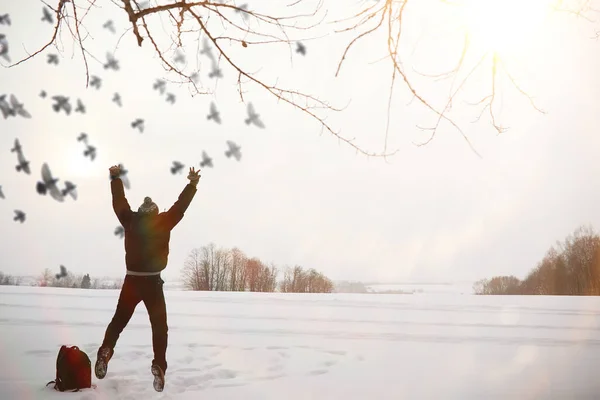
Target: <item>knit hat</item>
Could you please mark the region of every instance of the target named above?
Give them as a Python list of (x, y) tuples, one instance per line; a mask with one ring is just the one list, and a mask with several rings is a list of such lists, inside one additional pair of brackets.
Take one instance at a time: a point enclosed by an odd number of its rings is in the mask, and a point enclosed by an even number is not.
[(141, 213), (158, 214), (159, 210), (157, 205), (154, 203), (150, 197), (145, 197), (144, 202), (138, 209), (138, 212)]

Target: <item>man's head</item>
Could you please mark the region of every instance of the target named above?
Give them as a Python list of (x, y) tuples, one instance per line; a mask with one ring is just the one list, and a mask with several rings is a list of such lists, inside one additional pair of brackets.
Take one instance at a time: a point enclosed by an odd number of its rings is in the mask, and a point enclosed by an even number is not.
[(159, 209), (157, 205), (154, 203), (150, 197), (145, 197), (143, 204), (138, 208), (138, 213), (144, 214), (155, 215), (159, 213)]

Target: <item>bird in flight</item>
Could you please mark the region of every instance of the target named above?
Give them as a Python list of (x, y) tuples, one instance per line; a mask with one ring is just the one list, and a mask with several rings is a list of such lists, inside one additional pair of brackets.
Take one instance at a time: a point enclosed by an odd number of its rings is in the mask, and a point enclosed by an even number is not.
[(137, 129), (141, 132), (139, 133), (143, 133), (144, 129), (144, 120), (139, 118), (138, 118), (132, 122), (131, 125), (132, 128), (139, 128)]
[(221, 69), (220, 69), (217, 64), (213, 59), (212, 64), (212, 68), (210, 72), (209, 73), (209, 77), (212, 78), (222, 78), (223, 76)]
[(70, 113), (72, 109), (71, 105), (69, 102), (69, 98), (61, 95), (53, 96), (52, 98), (56, 103), (52, 105), (54, 111), (58, 113), (61, 109), (64, 110), (67, 115), (70, 115)]
[(17, 99), (14, 94), (10, 94), (10, 101), (12, 108), (12, 115), (17, 116), (15, 115), (19, 115), (25, 118), (31, 118), (31, 116), (29, 112), (24, 109), (24, 105), (23, 103), (19, 103)]
[(112, 69), (116, 71), (118, 71), (120, 68), (118, 62), (111, 53), (107, 53), (106, 55), (107, 59), (107, 63), (105, 64), (104, 65), (104, 69)]
[(63, 265), (60, 265), (60, 273), (59, 273), (55, 275), (56, 279), (60, 279), (67, 276), (68, 274), (68, 273), (66, 269)]
[[(247, 13), (248, 9), (248, 5), (246, 2), (235, 9), (236, 14), (237, 13), (241, 13), (243, 18), (246, 19), (248, 18), (248, 14)], [(240, 10), (243, 10), (247, 12), (243, 12)]]
[(174, 57), (174, 62), (184, 64), (186, 60), (185, 57), (185, 55), (180, 51), (182, 50), (177, 49), (175, 59)]
[(47, 59), (47, 63), (49, 64), (53, 64), (58, 65), (59, 63), (58, 55), (56, 54), (48, 54)]
[(47, 163), (43, 163), (41, 173), (42, 177), (42, 181), (38, 181), (36, 186), (37, 192), (41, 195), (46, 195), (48, 192), (52, 198), (59, 202), (64, 202), (64, 197), (61, 192), (56, 185), (59, 180), (58, 178), (53, 178)]
[(77, 196), (76, 185), (75, 185), (69, 181), (65, 181), (65, 187), (61, 192), (62, 196), (70, 195), (74, 200), (77, 200)]
[(235, 143), (232, 141), (227, 141), (228, 149), (229, 150), (225, 151), (225, 154), (229, 159), (232, 155), (238, 162), (241, 158), (240, 146)]
[(104, 28), (110, 31), (114, 34), (116, 33), (114, 26), (114, 24), (112, 20), (108, 20), (103, 24), (103, 28)]
[(153, 85), (153, 89), (159, 91), (161, 95), (164, 94), (164, 93), (166, 89), (166, 83), (164, 80), (158, 79), (157, 79)]
[(220, 112), (217, 110), (216, 105), (214, 102), (211, 102), (210, 107), (210, 112), (207, 116), (207, 120), (214, 120), (216, 123), (221, 124), (221, 121)]
[(5, 199), (5, 197), (2, 191), (2, 187), (0, 184), (0, 198)]
[(52, 13), (51, 14), (47, 7), (44, 7), (43, 10), (43, 16), (41, 20), (44, 21), (46, 21), (52, 24), (53, 22), (54, 24), (54, 19)]
[(171, 93), (167, 93), (166, 100), (166, 101), (171, 103), (172, 104), (176, 103), (175, 102), (175, 95)]
[(94, 146), (88, 145), (87, 146), (85, 151), (84, 149), (84, 156), (89, 156), (92, 161), (95, 159), (96, 155), (96, 149)]
[(171, 173), (173, 174), (180, 173), (183, 168), (184, 168), (184, 164), (178, 161), (173, 161), (173, 165), (170, 169)]
[(260, 120), (260, 116), (256, 112), (252, 103), (250, 103), (252, 102), (248, 103), (247, 108), (248, 118), (245, 119), (245, 123), (248, 125), (253, 124), (261, 129), (265, 127), (264, 123)]
[(0, 34), (0, 56), (4, 58), (7, 62), (10, 62), (10, 58), (8, 54), (9, 49), (9, 45), (5, 35), (4, 34)]
[(6, 25), (10, 26), (11, 24), (10, 16), (9, 14), (5, 14), (0, 16), (0, 25)]
[(22, 171), (26, 173), (26, 174), (30, 174), (31, 172), (29, 166), (29, 161), (26, 160), (23, 154), (21, 145), (17, 137), (14, 142), (14, 146), (11, 150), (11, 152), (16, 152), (17, 154), (18, 165), (16, 167), (17, 172)]
[(200, 167), (204, 167), (205, 166), (213, 168), (212, 158), (210, 158), (206, 152), (207, 151), (203, 151), (202, 156), (202, 160), (200, 163)]
[(100, 89), (101, 85), (101, 80), (100, 78), (96, 76), (92, 76), (90, 80), (90, 86), (94, 87), (98, 90)]
[(121, 226), (117, 226), (114, 231), (114, 235), (119, 237), (122, 238), (124, 237), (124, 228)]
[(75, 110), (75, 112), (79, 112), (83, 114), (87, 113), (86, 112), (86, 108), (85, 106), (80, 99), (77, 99), (77, 106)]
[(19, 210), (14, 210), (15, 214), (15, 216), (13, 219), (14, 221), (18, 221), (22, 223), (24, 222), (26, 218), (26, 214), (23, 211)]
[(114, 93), (112, 101), (116, 103), (119, 107), (122, 107), (122, 103), (120, 94), (118, 93)]
[(297, 44), (296, 52), (302, 54), (304, 57), (306, 54), (306, 47), (300, 42), (295, 43)]
[(200, 52), (200, 54), (204, 54), (210, 59), (214, 62), (215, 58), (213, 54), (212, 55), (212, 50), (209, 43), (208, 39), (204, 38), (203, 41), (203, 46)]

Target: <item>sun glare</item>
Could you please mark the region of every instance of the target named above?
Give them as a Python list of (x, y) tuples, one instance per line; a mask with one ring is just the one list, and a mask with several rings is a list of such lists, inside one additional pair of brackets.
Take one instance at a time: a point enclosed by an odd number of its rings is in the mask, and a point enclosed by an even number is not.
[(460, 5), (462, 21), (465, 28), (469, 31), (472, 43), (482, 47), (487, 51), (494, 51), (501, 54), (513, 54), (523, 50), (532, 45), (531, 41), (535, 34), (551, 11), (553, 1), (549, 0), (461, 0)]

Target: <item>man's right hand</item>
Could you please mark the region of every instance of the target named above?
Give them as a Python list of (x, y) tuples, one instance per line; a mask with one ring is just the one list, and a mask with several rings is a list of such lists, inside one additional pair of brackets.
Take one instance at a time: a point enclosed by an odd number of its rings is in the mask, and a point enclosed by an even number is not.
[(109, 168), (110, 176), (113, 177), (119, 177), (121, 173), (121, 168), (119, 165), (115, 165)]

